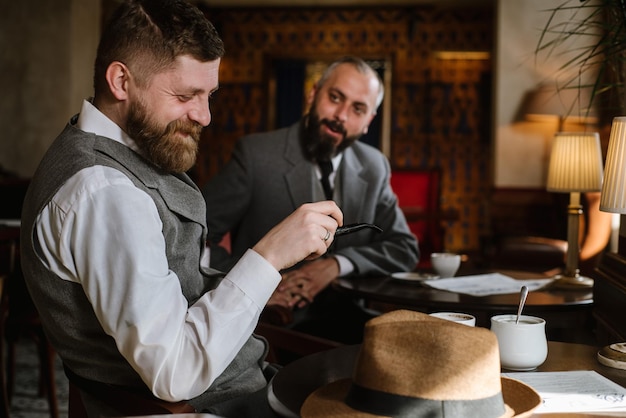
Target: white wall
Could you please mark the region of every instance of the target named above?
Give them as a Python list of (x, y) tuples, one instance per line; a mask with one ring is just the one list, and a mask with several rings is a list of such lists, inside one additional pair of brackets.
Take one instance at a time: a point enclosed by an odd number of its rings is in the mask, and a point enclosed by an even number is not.
[[(555, 80), (561, 85), (571, 77), (571, 72), (565, 73), (559, 69), (572, 54), (555, 53), (549, 56), (545, 53), (535, 54), (538, 41), (550, 15), (549, 10), (563, 3), (563, 0), (497, 0), (497, 18), (494, 72), (494, 124), (495, 145), (494, 154), (494, 186), (502, 188), (544, 188), (545, 183), (551, 140), (558, 127), (558, 117), (530, 121), (519, 117), (518, 112), (525, 94), (542, 83), (550, 83), (554, 84)], [(582, 130), (585, 126), (565, 126), (564, 130)], [(577, 5), (578, 0), (571, 3)], [(564, 14), (558, 13), (564, 19)]]
[(0, 90), (3, 96), (0, 100), (0, 165), (3, 169), (13, 171), (24, 177), (32, 176), (41, 158), (53, 140), (67, 122), (69, 117), (78, 111), (81, 99), (92, 95), (92, 82), (93, 64), (100, 27), (100, 0), (30, 0), (6, 2), (3, 6), (0, 15)]

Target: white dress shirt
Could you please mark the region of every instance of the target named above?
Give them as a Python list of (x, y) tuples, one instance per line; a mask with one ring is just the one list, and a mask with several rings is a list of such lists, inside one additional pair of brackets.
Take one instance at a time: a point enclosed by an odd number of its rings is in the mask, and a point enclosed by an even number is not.
[[(181, 290), (177, 276), (168, 266), (161, 221), (153, 200), (120, 172), (110, 167), (95, 166), (81, 170), (68, 180), (38, 216), (35, 239), (40, 245), (46, 266), (62, 279), (78, 283), (82, 285), (104, 330), (114, 338), (120, 352), (139, 374), (156, 397), (172, 401), (193, 398), (206, 390), (234, 358), (254, 329), (262, 309), (280, 281), (280, 275), (259, 253), (249, 250), (216, 289), (204, 295), (190, 307)], [(116, 124), (85, 100), (77, 124), (79, 129), (115, 140), (137, 151), (136, 144)]]

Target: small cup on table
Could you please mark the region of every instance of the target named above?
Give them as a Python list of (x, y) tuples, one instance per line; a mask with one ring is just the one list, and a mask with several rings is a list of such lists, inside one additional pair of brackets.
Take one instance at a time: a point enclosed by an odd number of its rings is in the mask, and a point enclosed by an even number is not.
[(461, 255), (459, 254), (443, 252), (431, 253), (431, 264), (436, 273), (442, 278), (447, 278), (454, 277), (460, 266), (461, 260)]
[(474, 316), (469, 314), (453, 312), (436, 312), (428, 314), (431, 316), (451, 321), (470, 326), (475, 326), (475, 322), (476, 320)]
[(509, 314), (504, 315), (498, 315), (491, 317), (491, 329), (497, 337), (500, 353), (501, 364), (502, 368), (515, 371), (526, 371), (533, 370), (542, 364), (547, 359), (547, 339), (545, 329), (546, 322), (542, 318), (531, 316), (521, 315), (518, 323), (516, 323), (517, 315)]

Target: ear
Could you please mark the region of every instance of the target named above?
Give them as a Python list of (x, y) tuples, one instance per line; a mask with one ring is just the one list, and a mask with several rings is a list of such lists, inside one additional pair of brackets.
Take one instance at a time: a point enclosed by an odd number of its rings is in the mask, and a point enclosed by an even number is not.
[(376, 112), (373, 112), (369, 120), (367, 125), (364, 127), (363, 134), (364, 135), (368, 133), (369, 126), (371, 123), (371, 122), (376, 115)]
[(309, 92), (307, 99), (307, 104), (309, 108), (313, 104), (315, 96), (317, 92), (317, 84), (314, 84), (310, 91)]
[(128, 85), (130, 78), (130, 73), (128, 67), (124, 64), (118, 61), (113, 61), (108, 67), (105, 74), (106, 80), (112, 95), (119, 100), (126, 100), (128, 97)]

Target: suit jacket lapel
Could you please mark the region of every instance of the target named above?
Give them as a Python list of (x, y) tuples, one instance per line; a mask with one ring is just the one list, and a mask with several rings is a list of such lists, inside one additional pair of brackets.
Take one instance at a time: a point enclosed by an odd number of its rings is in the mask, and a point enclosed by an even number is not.
[[(284, 175), (288, 190), (294, 209), (305, 203), (313, 202), (313, 165), (303, 158), (298, 136), (301, 124), (297, 123), (290, 127), (287, 134), (284, 158), (290, 168), (286, 169)], [(341, 195), (342, 209), (347, 213), (354, 213), (358, 215), (353, 222), (357, 222), (361, 218), (362, 212), (362, 198), (366, 193), (368, 185), (366, 180), (360, 176), (363, 169), (362, 163), (352, 149), (345, 149), (339, 173), (341, 184)]]
[(341, 194), (342, 210), (346, 213), (353, 213), (357, 214), (356, 219), (344, 220), (347, 222), (358, 222), (362, 217), (362, 200), (366, 193), (368, 185), (366, 180), (361, 177), (361, 173), (363, 169), (361, 162), (351, 148), (347, 148), (344, 153), (339, 173), (341, 184)]
[(287, 133), (284, 157), (288, 167), (285, 171), (284, 177), (294, 210), (302, 204), (312, 202), (313, 198), (312, 179), (312, 166), (308, 161), (304, 159), (298, 137), (301, 124), (297, 123), (290, 127)]

